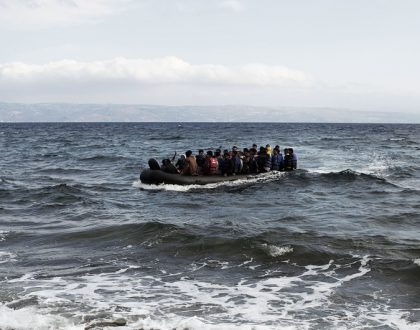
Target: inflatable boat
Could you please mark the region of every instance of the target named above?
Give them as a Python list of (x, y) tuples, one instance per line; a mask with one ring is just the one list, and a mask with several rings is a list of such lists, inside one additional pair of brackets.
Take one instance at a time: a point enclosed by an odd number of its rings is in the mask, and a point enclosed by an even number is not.
[(141, 182), (147, 184), (163, 184), (190, 185), (202, 185), (227, 181), (232, 181), (254, 177), (256, 175), (233, 175), (229, 176), (213, 175), (203, 176), (205, 175), (194, 176), (190, 176), (175, 174), (167, 173), (161, 170), (156, 169), (154, 170), (150, 169), (146, 169), (141, 172), (140, 177)]

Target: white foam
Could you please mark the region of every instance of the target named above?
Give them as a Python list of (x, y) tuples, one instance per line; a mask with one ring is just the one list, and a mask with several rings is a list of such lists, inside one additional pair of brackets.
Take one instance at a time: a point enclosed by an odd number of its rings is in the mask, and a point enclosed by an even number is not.
[[(316, 279), (320, 274), (325, 274), (338, 267), (331, 262), (321, 266), (308, 266), (303, 274), (296, 276), (270, 276), (257, 282), (243, 280), (232, 286), (184, 278), (173, 281), (165, 281), (165, 277), (161, 278), (133, 276), (121, 271), (109, 274), (87, 275), (73, 281), (56, 278), (39, 280), (26, 278), (21, 285), (28, 290), (28, 297), (36, 296), (43, 306), (49, 307), (43, 312), (50, 313), (57, 306), (68, 306), (67, 311), (71, 310), (69, 304), (82, 305), (88, 310), (78, 312), (83, 314), (102, 311), (112, 313), (114, 305), (123, 306), (127, 311), (116, 316), (131, 320), (130, 327), (149, 329), (153, 327), (161, 329), (181, 329), (185, 327), (193, 329), (275, 329), (280, 327), (293, 329), (310, 327), (310, 320), (296, 320), (294, 316), (296, 311), (311, 308), (321, 308), (328, 304), (330, 294), (341, 285), (365, 274), (370, 270), (360, 262), (360, 269), (353, 274), (340, 278), (331, 277), (327, 283)], [(196, 310), (201, 310), (201, 318), (190, 318), (184, 314)], [(227, 263), (213, 260), (218, 266), (225, 267)], [(214, 308), (218, 310), (207, 318), (208, 311)], [(292, 289), (299, 286), (306, 289), (297, 291)], [(161, 314), (167, 316), (162, 318)], [(230, 324), (229, 319), (233, 320)]]
[(283, 172), (273, 171), (256, 176), (245, 179), (240, 179), (233, 181), (225, 181), (217, 183), (211, 183), (204, 185), (185, 185), (163, 184), (156, 185), (152, 184), (144, 184), (139, 180), (134, 181), (132, 184), (133, 187), (142, 189), (143, 190), (166, 191), (187, 192), (191, 190), (202, 189), (215, 189), (219, 187), (234, 187), (261, 182), (274, 181), (284, 176), (287, 173)]
[(9, 262), (13, 262), (17, 261), (16, 258), (17, 257), (16, 254), (9, 252), (4, 251), (0, 251), (0, 264), (6, 263)]
[(293, 252), (293, 248), (289, 246), (285, 246), (279, 247), (275, 245), (270, 245), (263, 243), (261, 245), (264, 251), (269, 255), (273, 257), (277, 257)]
[[(30, 276), (6, 282), (21, 286), (26, 293), (23, 298), (37, 297), (39, 306), (36, 312), (29, 309), (29, 313), (35, 313), (41, 318), (33, 323), (42, 325), (45, 320), (53, 329), (56, 322), (62, 322), (59, 329), (70, 329), (74, 326), (69, 319), (82, 320), (84, 315), (105, 313), (113, 318), (122, 317), (127, 320), (127, 329), (255, 329), (276, 329), (281, 328), (304, 329), (313, 327), (313, 309), (323, 311), (328, 314), (329, 322), (344, 326), (341, 313), (331, 313), (336, 307), (330, 298), (339, 287), (346, 285), (370, 272), (369, 257), (364, 256), (354, 262), (355, 267), (340, 265), (332, 260), (324, 265), (307, 265), (301, 274), (290, 276), (274, 270), (257, 280), (244, 278), (235, 284), (225, 284), (194, 279), (194, 276), (174, 278), (174, 274), (162, 273), (160, 277), (144, 276), (137, 266), (130, 266), (114, 273), (85, 275), (80, 277), (40, 279)], [(381, 313), (388, 307), (379, 305), (378, 309), (362, 304), (342, 307), (342, 312), (347, 313), (346, 321), (356, 327), (360, 325), (360, 319), (367, 321), (374, 318), (378, 325), (397, 324), (406, 324), (405, 314), (394, 311), (389, 311), (393, 319), (381, 320)], [(223, 269), (235, 266), (219, 260), (208, 260), (209, 263)], [(12, 311), (7, 311), (8, 316), (0, 326), (12, 324)], [(50, 315), (67, 315), (68, 320), (61, 320)], [(337, 270), (346, 266), (346, 275), (342, 276)], [(191, 269), (192, 274), (204, 266), (204, 264)], [(115, 312), (115, 306), (122, 307), (118, 313)], [(249, 268), (249, 261), (242, 266)], [(303, 317), (296, 318), (296, 312)]]
[[(206, 323), (198, 317), (182, 318), (176, 316), (169, 323), (165, 320), (155, 320), (148, 317), (135, 322), (132, 326), (133, 329), (156, 330), (154, 329), (165, 330), (190, 330), (194, 329), (207, 330), (263, 330), (278, 329), (275, 327), (264, 325), (237, 325), (230, 323), (224, 323), (212, 324)], [(297, 329), (293, 326), (282, 326), (282, 329), (288, 330)]]
[(47, 315), (40, 313), (38, 309), (34, 307), (23, 308), (16, 310), (8, 308), (4, 305), (0, 305), (0, 325), (1, 329), (28, 330), (28, 329), (37, 330), (56, 329), (77, 330), (81, 330), (85, 328), (80, 325), (78, 326), (74, 325), (71, 321), (63, 317), (55, 315)]
[(418, 259), (414, 259), (413, 262), (415, 264), (419, 266), (420, 266), (420, 258), (416, 258)]
[(6, 238), (9, 232), (7, 231), (1, 231), (0, 229), (0, 241), (2, 241), (6, 240)]
[(368, 162), (368, 166), (362, 170), (363, 173), (372, 174), (381, 177), (386, 177), (389, 175), (388, 171), (390, 168), (391, 160), (388, 158), (382, 155), (378, 155), (374, 154), (372, 159)]

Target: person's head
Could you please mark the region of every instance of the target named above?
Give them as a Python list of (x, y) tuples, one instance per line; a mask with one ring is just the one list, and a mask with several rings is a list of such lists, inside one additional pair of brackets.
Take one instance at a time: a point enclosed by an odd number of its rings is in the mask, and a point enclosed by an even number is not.
[(233, 146), (232, 149), (232, 151), (237, 151), (238, 147), (237, 149), (237, 146)]
[(198, 149), (199, 155), (203, 155), (204, 154), (204, 150), (203, 149), (199, 149), (199, 151)]
[(273, 149), (273, 154), (276, 155), (279, 153), (278, 149), (274, 148), (276, 149)]
[(259, 150), (260, 153), (265, 153), (266, 150), (262, 145)]
[(186, 151), (186, 157), (190, 157), (192, 155), (192, 151), (191, 150), (187, 150), (189, 151)]
[(247, 148), (243, 148), (243, 152), (245, 155), (248, 151), (249, 153), (249, 149)]
[(207, 151), (207, 156), (212, 157), (213, 157), (213, 152), (211, 151)]
[(181, 154), (183, 155), (180, 156), (181, 160), (185, 160), (186, 156), (185, 158), (185, 155)]
[(278, 149), (276, 150), (280, 151), (280, 146), (278, 145), (276, 145), (274, 149)]
[(257, 150), (258, 148), (257, 144), (254, 143), (252, 146), (253, 149)]
[(251, 155), (255, 155), (257, 153), (257, 149), (255, 148), (251, 148), (250, 153)]
[(215, 156), (216, 157), (220, 157), (221, 156), (221, 152), (219, 148), (217, 151), (216, 149)]
[(215, 152), (218, 153), (219, 153), (220, 156), (221, 153), (221, 149), (219, 148), (217, 148)]

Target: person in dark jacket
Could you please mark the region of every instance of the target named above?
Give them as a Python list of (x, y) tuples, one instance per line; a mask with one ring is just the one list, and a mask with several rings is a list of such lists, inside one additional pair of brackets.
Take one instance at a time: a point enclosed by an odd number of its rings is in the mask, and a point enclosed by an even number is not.
[(294, 170), (297, 169), (297, 156), (293, 149), (294, 148), (289, 148), (291, 152), (292, 156), (292, 166)]
[(242, 161), (239, 154), (237, 150), (236, 150), (232, 152), (232, 159), (233, 173), (234, 175), (239, 174), (240, 174), (242, 167)]
[(204, 154), (204, 150), (203, 149), (199, 149), (198, 151), (198, 155), (195, 157), (197, 164), (197, 165), (201, 171), (202, 167), (203, 168), (206, 157)]
[(287, 171), (291, 171), (294, 169), (293, 154), (293, 149), (289, 148), (285, 148), (284, 151), (284, 170)]
[(249, 174), (257, 174), (258, 172), (257, 154), (257, 150), (255, 148), (251, 148), (250, 152), (250, 156), (248, 162), (248, 168)]
[(218, 163), (217, 165), (217, 169), (216, 174), (222, 174), (221, 170), (223, 161), (223, 157), (220, 149), (216, 149), (214, 157), (215, 157)]
[(185, 155), (181, 155), (176, 164), (175, 165), (175, 166), (180, 173), (182, 172), (185, 166)]
[(258, 165), (258, 169), (259, 173), (269, 172), (271, 168), (271, 158), (269, 154), (267, 152), (266, 148), (262, 147), (260, 147), (260, 151), (258, 155), (257, 161)]
[(171, 163), (170, 159), (163, 159), (162, 162), (161, 170), (167, 173), (174, 174), (178, 174), (178, 172), (175, 166)]
[(250, 151), (246, 148), (244, 148), (244, 150), (242, 160), (242, 168), (241, 173), (244, 174), (251, 174), (250, 169), (250, 162), (251, 156)]
[(224, 150), (223, 160), (221, 166), (221, 174), (225, 176), (232, 175), (233, 173), (233, 168), (232, 157), (228, 150)]
[(278, 171), (283, 170), (284, 164), (283, 156), (280, 152), (279, 154), (279, 149), (275, 148), (273, 149), (273, 153), (271, 161), (272, 166), (272, 170)]

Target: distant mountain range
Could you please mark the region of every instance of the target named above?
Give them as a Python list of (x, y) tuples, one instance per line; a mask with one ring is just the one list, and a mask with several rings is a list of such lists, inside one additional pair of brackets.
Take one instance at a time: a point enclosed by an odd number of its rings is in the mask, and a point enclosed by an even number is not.
[(142, 105), (94, 104), (77, 104), (45, 103), (31, 104), (9, 103), (0, 103), (0, 122), (277, 122), (342, 123), (420, 123), (420, 111), (411, 113), (366, 111), (358, 111), (346, 109), (319, 108), (267, 107), (245, 106), (166, 106)]

